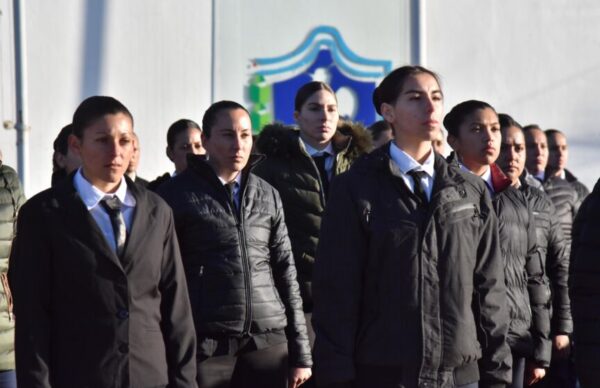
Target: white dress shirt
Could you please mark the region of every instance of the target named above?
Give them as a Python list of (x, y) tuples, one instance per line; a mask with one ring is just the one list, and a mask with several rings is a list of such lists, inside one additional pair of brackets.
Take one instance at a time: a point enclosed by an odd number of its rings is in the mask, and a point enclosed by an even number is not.
[(418, 170), (423, 171), (427, 174), (420, 179), (420, 184), (427, 196), (428, 200), (431, 200), (431, 196), (435, 174), (434, 166), (435, 156), (432, 149), (423, 164), (421, 164), (401, 149), (392, 141), (390, 144), (390, 156), (394, 163), (399, 167), (402, 178), (411, 191), (414, 193), (414, 182), (412, 177), (407, 173), (412, 170)]
[(329, 181), (330, 179), (331, 181), (333, 170), (335, 157), (335, 153), (332, 146), (331, 141), (324, 150), (319, 150), (311, 146), (307, 143), (303, 141), (301, 137), (300, 138), (301, 142), (308, 154), (312, 157), (324, 155), (327, 155), (325, 159), (325, 169), (327, 173)]
[(130, 233), (136, 201), (128, 188), (124, 176), (122, 179), (116, 192), (114, 193), (105, 193), (91, 184), (83, 175), (80, 167), (74, 177), (74, 185), (80, 197), (101, 231), (112, 250), (116, 253), (116, 245), (112, 225), (108, 214), (99, 202), (105, 198), (117, 197), (121, 201), (122, 205), (121, 211), (124, 217), (127, 233)]

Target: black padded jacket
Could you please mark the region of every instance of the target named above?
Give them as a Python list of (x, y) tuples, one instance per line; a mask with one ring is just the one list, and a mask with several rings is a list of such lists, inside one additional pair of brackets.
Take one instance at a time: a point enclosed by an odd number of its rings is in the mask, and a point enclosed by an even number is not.
[(552, 202), (544, 192), (528, 184), (522, 175), (520, 189), (527, 198), (534, 216), (536, 228), (537, 246), (545, 266), (545, 272), (550, 283), (552, 299), (551, 335), (563, 335), (572, 333), (572, 322), (570, 302), (568, 292), (568, 282), (569, 258), (566, 249), (566, 245), (561, 227), (557, 217), (555, 208)]
[(188, 169), (161, 185), (158, 192), (173, 209), (177, 234), (188, 284), (191, 305), (198, 338), (209, 337), (244, 337), (284, 330), (288, 341), (290, 365), (310, 368), (312, 362), (299, 288), (296, 278), (296, 270), (285, 223), (280, 197), (276, 190), (265, 181), (250, 172), (251, 167), (260, 157), (252, 156), (247, 168), (243, 171), (239, 212), (234, 211), (225, 188), (203, 155), (188, 156)]
[(552, 176), (546, 179), (543, 183), (544, 192), (549, 196), (556, 209), (556, 214), (561, 226), (565, 238), (567, 253), (568, 255), (570, 253), (571, 241), (571, 236), (573, 221), (577, 212), (579, 203), (578, 200), (578, 195), (574, 187), (568, 182), (560, 177)]

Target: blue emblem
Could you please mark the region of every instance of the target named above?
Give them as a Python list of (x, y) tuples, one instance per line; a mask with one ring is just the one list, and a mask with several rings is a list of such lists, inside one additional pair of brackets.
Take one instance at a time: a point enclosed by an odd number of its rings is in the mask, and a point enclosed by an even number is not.
[(391, 71), (392, 61), (368, 59), (355, 54), (346, 44), (336, 28), (328, 26), (321, 26), (314, 29), (300, 46), (288, 54), (270, 58), (257, 58), (252, 61), (252, 73), (249, 88), (249, 96), (252, 103), (251, 113), (253, 128), (258, 131), (265, 125), (274, 121), (293, 125), (294, 100), (297, 90), (306, 83), (312, 81), (323, 81), (330, 85), (338, 97), (340, 114), (344, 118), (370, 125), (378, 118), (372, 103), (372, 94), (379, 80)]

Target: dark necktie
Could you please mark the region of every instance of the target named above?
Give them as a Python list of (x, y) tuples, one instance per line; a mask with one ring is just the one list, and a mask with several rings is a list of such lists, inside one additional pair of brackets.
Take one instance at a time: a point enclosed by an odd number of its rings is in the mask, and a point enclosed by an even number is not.
[(125, 221), (121, 209), (122, 205), (120, 200), (116, 197), (106, 198), (100, 201), (101, 205), (108, 214), (111, 222), (115, 241), (117, 257), (121, 258), (122, 257), (125, 246), (127, 235)]
[(325, 167), (326, 158), (328, 157), (328, 153), (324, 153), (317, 156), (312, 157), (318, 170), (321, 180), (325, 197), (326, 198), (328, 197), (329, 185), (329, 179), (327, 171)]
[(228, 195), (228, 198), (234, 212), (238, 210), (238, 207), (235, 194), (235, 187), (237, 183), (235, 180), (225, 184), (224, 186)]
[(427, 175), (427, 173), (423, 171), (419, 170), (414, 170), (414, 169), (407, 172), (408, 175), (411, 176), (414, 182), (414, 193), (419, 199), (422, 205), (425, 206), (429, 203), (427, 196), (421, 183), (421, 179)]

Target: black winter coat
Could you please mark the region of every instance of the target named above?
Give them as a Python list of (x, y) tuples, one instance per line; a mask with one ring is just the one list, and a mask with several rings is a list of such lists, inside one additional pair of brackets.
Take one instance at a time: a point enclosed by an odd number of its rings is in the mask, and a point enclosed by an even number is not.
[(569, 286), (569, 292), (571, 300), (574, 329), (573, 334), (576, 345), (575, 360), (579, 380), (583, 388), (597, 387), (600, 377), (600, 368), (598, 367), (600, 358), (600, 204), (600, 181), (598, 181), (591, 194), (585, 199), (575, 220), (573, 232)]
[(555, 207), (544, 192), (531, 186), (522, 179), (520, 189), (526, 196), (535, 219), (537, 246), (545, 266), (545, 271), (550, 283), (552, 294), (551, 335), (570, 334), (572, 331), (572, 323), (570, 303), (568, 292), (568, 281), (569, 259), (566, 249), (566, 245), (561, 227), (556, 215)]
[(573, 222), (578, 209), (578, 196), (574, 187), (565, 180), (555, 176), (550, 176), (543, 183), (544, 192), (549, 196), (556, 209), (556, 214), (562, 228), (566, 243), (567, 255), (570, 253), (571, 239), (571, 234)]
[[(312, 312), (312, 296), (311, 281), (322, 216), (326, 205), (326, 196), (322, 189), (322, 184), (317, 167), (312, 159), (301, 144), (298, 130), (278, 124), (265, 126), (258, 139), (256, 145), (259, 151), (267, 156), (267, 159), (258, 165), (254, 172), (277, 189), (281, 196), (287, 225), (298, 272), (298, 277), (305, 311)], [(370, 136), (362, 126), (347, 124), (339, 127), (333, 140), (333, 148), (336, 153), (333, 176), (348, 170), (353, 162), (361, 155), (369, 151), (371, 147)]]
[(404, 183), (397, 166), (389, 157), (389, 147), (382, 147), (357, 161), (348, 172), (339, 176), (333, 183), (330, 200), (324, 218), (314, 274), (314, 302), (313, 323), (316, 334), (314, 353), (316, 379), (321, 384), (351, 380), (355, 377), (355, 364), (398, 367), (402, 370), (407, 386), (453, 387), (479, 380), (478, 359), (481, 373), (480, 387), (503, 386), (511, 379), (509, 349), (506, 342), (508, 315), (506, 307), (506, 290), (498, 239), (497, 220), (483, 182), (478, 178), (450, 166), (437, 154), (435, 161), (435, 179), (430, 203), (427, 209), (419, 208), (417, 198)]
[(159, 193), (173, 209), (177, 234), (187, 277), (190, 299), (198, 338), (208, 337), (217, 338), (224, 336), (237, 337), (248, 336), (286, 329), (291, 365), (309, 367), (312, 363), (298, 283), (296, 279), (296, 271), (285, 224), (281, 201), (276, 190), (266, 182), (249, 172), (249, 166), (243, 173), (239, 215), (233, 211), (229, 201), (227, 191), (203, 155), (188, 157), (188, 169), (160, 186)]
[(500, 246), (504, 260), (504, 267), (510, 323), (508, 333), (508, 342), (513, 354), (536, 361), (539, 366), (548, 367), (551, 355), (550, 326), (550, 292), (549, 283), (544, 270), (545, 262), (536, 244), (536, 226), (530, 206), (524, 194), (512, 186), (510, 181), (494, 163), (490, 166), (495, 193), (492, 197), (493, 206), (499, 221)]
[(577, 194), (578, 198), (577, 207), (579, 207), (583, 201), (589, 194), (589, 189), (572, 174), (569, 170), (565, 169), (565, 180), (570, 183), (575, 190)]

